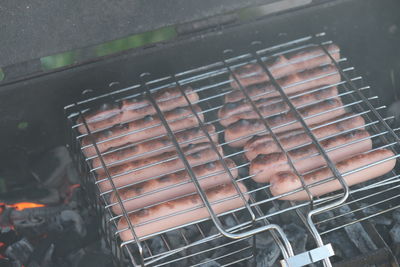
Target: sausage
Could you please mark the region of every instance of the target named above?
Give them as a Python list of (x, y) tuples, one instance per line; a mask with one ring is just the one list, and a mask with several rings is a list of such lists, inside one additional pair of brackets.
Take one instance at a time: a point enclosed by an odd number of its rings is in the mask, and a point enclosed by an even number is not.
[[(328, 64), (332, 62), (329, 56), (319, 47), (310, 47), (300, 51), (283, 55), (279, 55), (267, 60), (265, 64), (275, 78), (279, 78), (308, 69), (312, 69), (321, 65)], [(265, 82), (270, 80), (268, 75), (267, 75), (259, 64), (253, 63), (236, 68), (233, 72), (239, 80), (243, 87), (245, 87), (254, 84)], [(336, 45), (332, 44), (326, 47), (336, 61), (340, 59), (340, 48)], [(238, 88), (238, 86), (231, 75), (230, 79), (233, 80), (230, 85), (234, 88)]]
[[(226, 103), (219, 111), (220, 124), (226, 127), (231, 124), (241, 119), (255, 119), (259, 118), (258, 114), (255, 111), (250, 103), (246, 100), (240, 100), (242, 101)], [(334, 97), (338, 95), (337, 87), (333, 86), (332, 87), (305, 94), (291, 99), (292, 104), (297, 107), (305, 105), (314, 103), (321, 100)], [(284, 112), (289, 110), (289, 108), (285, 101), (283, 101), (281, 97), (276, 97), (274, 98), (260, 99), (254, 102), (258, 108), (260, 112), (264, 117), (269, 116), (276, 115), (279, 113)]]
[[(134, 183), (140, 182), (153, 177), (168, 173), (175, 172), (185, 167), (177, 152), (168, 152), (148, 158), (140, 160), (128, 162), (123, 165), (107, 168), (113, 180), (114, 184), (117, 188)], [(210, 143), (203, 143), (183, 148), (183, 150), (189, 163), (192, 167), (219, 159), (218, 155), (211, 147)], [(98, 179), (100, 190), (103, 192), (110, 190), (112, 187), (105, 173), (101, 171), (104, 169), (99, 169)], [(220, 153), (222, 156), (222, 151), (219, 146)]]
[[(130, 121), (137, 120), (149, 115), (153, 115), (157, 113), (156, 111), (148, 99), (136, 97), (136, 98), (127, 99), (119, 103), (105, 103), (100, 108), (84, 114), (85, 119), (88, 125), (89, 130), (93, 133), (93, 132), (106, 129), (115, 125), (125, 123)], [(180, 107), (187, 106), (188, 104), (185, 98), (178, 87), (173, 87), (160, 90), (154, 94), (154, 98), (163, 112), (171, 110)], [(184, 91), (191, 103), (196, 103), (199, 99), (198, 95), (191, 87), (184, 87)], [(78, 126), (78, 130), (83, 134), (87, 133), (86, 127), (82, 124), (83, 122), (82, 118), (78, 118), (77, 123), (82, 125)]]
[[(128, 187), (118, 190), (118, 192), (122, 201), (126, 211), (134, 211), (146, 207), (170, 200), (189, 194), (196, 192), (196, 188), (186, 170), (184, 170), (147, 181)], [(201, 186), (205, 190), (221, 184), (229, 183), (232, 180), (220, 161), (214, 161), (192, 168)], [(110, 199), (111, 203), (116, 203), (116, 205), (112, 206), (112, 211), (118, 215), (122, 214), (121, 206), (117, 202), (115, 192), (112, 192)], [(236, 178), (238, 173), (235, 163), (231, 160), (227, 158), (226, 163), (228, 168), (229, 168), (233, 178)]]
[[(126, 146), (122, 149), (112, 150), (110, 152), (106, 151), (104, 155), (102, 156), (104, 161), (107, 166), (116, 166), (124, 164), (128, 159), (133, 160), (131, 159), (137, 160), (176, 150), (176, 149), (168, 135), (164, 135), (164, 136), (156, 139), (145, 141), (141, 143)], [(209, 140), (200, 127), (196, 127), (175, 133), (175, 136), (181, 147), (185, 147), (191, 144), (196, 144), (210, 141)], [(214, 125), (210, 124), (205, 128), (214, 142), (217, 143), (218, 139), (218, 135), (216, 134)], [(96, 156), (92, 161), (93, 168), (98, 168), (102, 166), (100, 159)]]
[[(136, 235), (141, 238), (163, 231), (176, 227), (200, 220), (210, 218), (208, 211), (204, 206), (203, 202), (198, 194), (193, 194), (182, 198), (170, 201), (145, 209), (129, 214), (129, 218), (134, 228)], [(213, 188), (206, 191), (207, 200), (211, 203), (214, 213), (219, 214), (243, 207), (245, 204), (236, 189), (231, 182)], [(117, 227), (120, 232), (120, 237), (122, 241), (127, 241), (134, 238), (129, 228), (125, 217), (121, 217)], [(247, 201), (248, 199), (247, 189), (242, 183), (238, 183), (239, 189)]]
[[(139, 120), (124, 124), (93, 134), (92, 136), (97, 144), (99, 151), (103, 152), (109, 149), (114, 148), (131, 143), (162, 135), (168, 132), (157, 115), (147, 116)], [(167, 112), (164, 115), (169, 124), (172, 131), (177, 131), (198, 126), (198, 121), (189, 107), (179, 107), (175, 109)], [(91, 141), (90, 136), (85, 136), (82, 141), (83, 149), (84, 154), (88, 157), (96, 155), (96, 151)], [(204, 117), (199, 106), (195, 106), (195, 109), (202, 121)], [(106, 139), (114, 138), (111, 141)], [(105, 140), (103, 143), (98, 143)]]
[[(338, 121), (338, 122), (321, 127), (314, 125), (310, 127), (313, 134), (317, 139), (319, 139), (334, 135), (353, 129), (358, 128), (363, 129), (362, 125), (365, 125), (365, 121), (362, 116), (351, 116), (354, 114), (346, 114), (342, 117), (347, 119)], [(244, 147), (245, 155), (248, 160), (252, 160), (260, 154), (268, 154), (276, 152), (281, 152), (280, 148), (271, 135), (265, 135), (263, 136), (257, 136), (248, 141)], [(283, 148), (287, 151), (295, 147), (302, 146), (312, 141), (309, 135), (302, 130), (300, 130), (293, 134), (287, 134), (284, 136), (279, 136), (279, 141)], [(338, 117), (329, 121), (335, 121), (342, 118)], [(322, 124), (326, 124), (330, 122), (327, 121)]]
[[(350, 157), (353, 155), (367, 151), (373, 148), (369, 133), (364, 130), (356, 130), (334, 137), (330, 138), (320, 142), (321, 146), (326, 150), (331, 150), (326, 152), (332, 162), (336, 162)], [(285, 153), (281, 152), (277, 152), (269, 154), (261, 154), (251, 161), (249, 173), (256, 182), (263, 183), (268, 182), (273, 175), (279, 172), (289, 171), (293, 171), (289, 164)], [(288, 154), (292, 161), (294, 166), (299, 173), (303, 173), (309, 171), (326, 164), (326, 162), (322, 155), (320, 155), (316, 145), (311, 144), (306, 146), (289, 151)]]
[[(336, 67), (332, 65), (327, 65), (318, 67), (280, 78), (277, 81), (287, 95), (290, 95), (313, 88), (320, 87), (327, 84), (334, 84), (341, 81), (341, 77)], [(263, 98), (268, 98), (281, 96), (280, 92), (275, 87), (271, 82), (262, 82), (244, 87), (249, 96), (254, 100), (257, 100)], [(240, 89), (234, 89), (234, 90), (225, 95), (225, 103), (236, 102), (246, 98)]]
[[(370, 152), (357, 155), (336, 164), (336, 167), (342, 175), (348, 186), (350, 186), (367, 181), (385, 174), (392, 170), (396, 163), (396, 158), (388, 159), (394, 156), (393, 151), (386, 149), (378, 149)], [(304, 180), (306, 185), (310, 185), (319, 182), (324, 182), (316, 186), (308, 187), (313, 196), (320, 196), (343, 188), (337, 178), (331, 181), (323, 181), (333, 177), (335, 177), (329, 167), (325, 167), (304, 175)], [(301, 183), (298, 177), (293, 172), (283, 172), (274, 175), (271, 179), (271, 185), (270, 189), (273, 196), (279, 196), (300, 188), (302, 187)], [(307, 193), (303, 190), (292, 194), (280, 197), (281, 200), (305, 200), (309, 199)], [(388, 160), (377, 164), (376, 163), (386, 159)], [(367, 166), (375, 163), (376, 165), (368, 167)], [(346, 174), (351, 171), (355, 173)]]
[[(247, 120), (242, 119), (228, 126), (225, 130), (224, 137), (225, 135), (225, 140), (231, 147), (243, 147), (249, 139), (250, 140), (254, 135), (265, 134), (267, 130), (261, 119)], [(319, 103), (311, 105), (298, 109), (299, 112), (305, 120), (308, 125), (316, 124), (337, 117), (346, 113), (345, 108), (343, 108), (341, 100), (338, 98), (323, 101)], [(295, 129), (302, 128), (301, 123), (296, 118), (295, 113), (291, 110), (285, 113), (265, 118), (267, 123), (275, 133), (279, 133)]]

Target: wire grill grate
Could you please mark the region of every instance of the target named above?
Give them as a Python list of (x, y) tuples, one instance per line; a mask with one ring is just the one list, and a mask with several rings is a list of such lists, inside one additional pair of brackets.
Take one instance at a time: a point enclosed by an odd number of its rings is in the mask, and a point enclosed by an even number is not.
[[(326, 150), (319, 143), (344, 132), (317, 139), (313, 134), (313, 130), (356, 116), (362, 116), (365, 121), (365, 128), (371, 133), (374, 149), (385, 148), (399, 151), (399, 140), (396, 133), (399, 129), (391, 129), (386, 122), (390, 117), (382, 118), (380, 114), (386, 107), (380, 106), (376, 95), (368, 95), (369, 87), (364, 85), (362, 79), (349, 64), (347, 58), (343, 57), (334, 62), (337, 70), (314, 79), (340, 74), (342, 78), (341, 82), (317, 87), (311, 91), (316, 92), (336, 86), (345, 108), (353, 114), (316, 126), (306, 126), (306, 120), (335, 110), (329, 110), (305, 117), (298, 111), (305, 107), (327, 99), (295, 107), (292, 101), (305, 93), (286, 95), (285, 91), (289, 88), (309, 81), (302, 81), (281, 87), (265, 63), (271, 58), (284, 55), (312, 47), (322, 47), (324, 52), (313, 57), (332, 55), (324, 48), (331, 43), (324, 34), (318, 34), (268, 48), (259, 49), (259, 43), (254, 43), (249, 54), (235, 56), (233, 51), (227, 50), (218, 62), (162, 78), (151, 80), (151, 75), (143, 75), (141, 84), (118, 90), (109, 94), (74, 103), (65, 108), (68, 119), (75, 159), (82, 173), (86, 173), (87, 177), (83, 181), (86, 188), (90, 188), (89, 198), (97, 201), (95, 207), (100, 211), (106, 210), (105, 234), (119, 253), (118, 258), (123, 258), (117, 246), (121, 244), (129, 258), (136, 264), (161, 266), (181, 262), (189, 263), (194, 266), (200, 264), (189, 261), (199, 254), (207, 254), (210, 250), (204, 249), (191, 253), (192, 248), (203, 247), (207, 244), (217, 251), (239, 243), (244, 245), (223, 256), (219, 256), (215, 258), (227, 265), (250, 259), (254, 256), (254, 234), (268, 229), (278, 244), (285, 259), (293, 255), (290, 245), (280, 227), (273, 223), (276, 217), (285, 213), (295, 211), (314, 237), (317, 247), (323, 246), (321, 236), (349, 225), (400, 207), (394, 204), (398, 197), (395, 192), (400, 180), (395, 170), (381, 178), (348, 188), (342, 178), (350, 173), (339, 173), (327, 153), (339, 147)], [(151, 127), (163, 125), (174, 144), (169, 145), (178, 151), (177, 155), (169, 160), (181, 159), (185, 166), (175, 171), (185, 170), (191, 175), (191, 180), (196, 186), (197, 191), (211, 214), (211, 219), (204, 219), (139, 238), (134, 233), (135, 226), (129, 225), (128, 229), (116, 230), (118, 220), (134, 212), (125, 210), (121, 204), (134, 198), (124, 200), (120, 198), (117, 190), (134, 184), (125, 185), (119, 188), (113, 185), (111, 190), (103, 191), (92, 185), (102, 183), (96, 176), (96, 172), (103, 169), (107, 174), (105, 180), (111, 181), (115, 178), (139, 170), (134, 169), (112, 176), (108, 171), (115, 163), (104, 163), (103, 156), (140, 144), (141, 141), (101, 153), (97, 146), (128, 135), (133, 135), (144, 129), (129, 132), (97, 142), (92, 137), (95, 132), (91, 133), (82, 114), (105, 102), (121, 103), (123, 100), (142, 96), (144, 91), (161, 119), (160, 124)], [(300, 202), (290, 201), (288, 207), (282, 209), (278, 199), (283, 196), (272, 196), (269, 190), (270, 184), (258, 184), (251, 180), (252, 176), (244, 171), (250, 164), (242, 160), (245, 149), (232, 149), (229, 144), (238, 140), (224, 141), (221, 137), (225, 131), (217, 115), (218, 111), (223, 105), (223, 98), (232, 91), (231, 82), (241, 83), (235, 76), (233, 69), (250, 63), (259, 64), (280, 93), (283, 100), (296, 115), (296, 119), (285, 124), (270, 127), (268, 117), (263, 116), (252, 98), (262, 95), (249, 96), (239, 83), (239, 88), (261, 120), (265, 127), (250, 136), (271, 133), (275, 141), (286, 154), (297, 147), (285, 151), (274, 132), (283, 127), (299, 121), (312, 141), (301, 145), (315, 144), (334, 174), (343, 187), (341, 191), (321, 197), (313, 197), (309, 190), (310, 186), (302, 180), (303, 188), (294, 191), (306, 190), (311, 200)], [(181, 148), (191, 141), (179, 142), (169, 126), (172, 122), (167, 120), (154, 98), (154, 93), (172, 86), (179, 87), (193, 113), (186, 117), (194, 117), (199, 123), (204, 134), (211, 142), (211, 147), (235, 186), (239, 196), (244, 200), (248, 196), (249, 202), (244, 206), (219, 215), (213, 214), (212, 207), (198, 181), (205, 177), (196, 177)], [(338, 213), (334, 216), (320, 221), (314, 214), (337, 210), (342, 207), (350, 207), (347, 212)], [(189, 85), (201, 98), (192, 104), (182, 88)], [(121, 243), (117, 235), (122, 231), (132, 231), (134, 239)], [(374, 214), (363, 214), (363, 210), (374, 205), (381, 205), (384, 209)], [(83, 150), (91, 147), (97, 151), (96, 156), (84, 157)], [(123, 211), (122, 215), (114, 215), (110, 209), (116, 205), (120, 205)], [(154, 240), (158, 240), (163, 249), (155, 252), (151, 244)], [(247, 192), (240, 192), (237, 182), (244, 182), (248, 188)], [(192, 241), (187, 229), (191, 229), (201, 239)], [(98, 167), (91, 167), (90, 161), (97, 158), (103, 163)], [(216, 125), (216, 133), (209, 133), (205, 130), (208, 125)], [(109, 195), (116, 191), (117, 203), (110, 203)], [(232, 169), (227, 165), (227, 159), (233, 159), (237, 164)], [(352, 213), (357, 214), (357, 218), (352, 220), (341, 219)], [(92, 138), (92, 143), (81, 146), (83, 138)], [(85, 126), (88, 134), (81, 134), (76, 129)], [(212, 135), (218, 135), (221, 142), (216, 143), (212, 142)], [(242, 174), (235, 181), (233, 173), (236, 169)], [(343, 222), (329, 228), (329, 221), (339, 221)], [(135, 157), (127, 157), (117, 163), (132, 161)], [(195, 114), (194, 105), (200, 106), (202, 111)], [(238, 259), (232, 256), (236, 253), (247, 256)], [(163, 162), (158, 162), (141, 168), (156, 166)], [(175, 237), (180, 242), (171, 242), (171, 236)], [(143, 181), (158, 179), (159, 175)], [(272, 207), (276, 208), (274, 212), (266, 212)], [(76, 122), (78, 117), (83, 118), (81, 123)], [(224, 155), (217, 152), (223, 147)], [(200, 120), (199, 114), (205, 117), (204, 121)], [(362, 128), (358, 126), (346, 131)], [(283, 64), (295, 64), (295, 61)], [(151, 140), (162, 136), (154, 136)], [(396, 152), (394, 158), (398, 158)], [(325, 263), (329, 265), (329, 259)]]

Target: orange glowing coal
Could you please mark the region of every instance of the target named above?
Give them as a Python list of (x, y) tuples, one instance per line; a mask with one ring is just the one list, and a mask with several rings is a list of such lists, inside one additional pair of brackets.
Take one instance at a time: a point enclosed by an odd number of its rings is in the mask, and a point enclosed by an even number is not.
[(0, 203), (0, 206), (7, 206), (5, 207), (13, 208), (19, 211), (26, 209), (35, 208), (43, 207), (46, 205), (42, 204), (35, 203), (29, 202), (21, 202), (19, 203), (11, 204), (7, 205), (9, 204)]

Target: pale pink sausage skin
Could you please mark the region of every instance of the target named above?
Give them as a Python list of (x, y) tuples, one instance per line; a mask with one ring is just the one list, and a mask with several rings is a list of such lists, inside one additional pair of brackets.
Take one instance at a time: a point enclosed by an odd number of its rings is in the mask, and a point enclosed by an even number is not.
[[(142, 99), (136, 98), (124, 100), (122, 102), (113, 104), (105, 104), (98, 109), (89, 112), (84, 115), (87, 124), (90, 131), (93, 132), (109, 128), (115, 125), (122, 124), (130, 121), (137, 120), (150, 115), (155, 115), (157, 112), (151, 104), (149, 100), (145, 98)], [(155, 93), (154, 97), (160, 108), (164, 112), (180, 107), (187, 106), (187, 101), (181, 93), (180, 89), (176, 87), (172, 88), (167, 88)], [(192, 104), (197, 103), (199, 96), (192, 88), (187, 87), (183, 89)], [(78, 127), (79, 132), (83, 134), (88, 132), (83, 124)], [(82, 118), (78, 118), (77, 123), (83, 123)]]
[[(109, 168), (108, 170), (112, 178), (113, 183), (117, 188), (134, 183), (142, 182), (147, 179), (168, 173), (176, 172), (181, 169), (185, 168), (183, 162), (179, 157), (176, 151), (168, 152), (144, 159), (129, 162), (123, 165)], [(214, 161), (219, 159), (218, 155), (212, 148), (210, 143), (201, 143), (189, 147), (183, 148), (183, 150), (189, 163), (192, 167)], [(105, 173), (100, 173), (98, 177), (100, 191), (105, 192), (112, 189), (111, 183)], [(219, 146), (219, 152), (222, 156), (222, 150)]]
[[(233, 147), (242, 147), (255, 135), (265, 135), (267, 130), (264, 123), (260, 118), (255, 120), (240, 120), (231, 125), (226, 128), (224, 136), (227, 143)], [(345, 114), (346, 111), (342, 104), (341, 100), (338, 98), (325, 100), (317, 104), (307, 106), (298, 110), (305, 122), (309, 125), (317, 124)], [(272, 128), (274, 133), (279, 133), (296, 129), (302, 128), (302, 124), (296, 119), (296, 114), (292, 111), (288, 111), (290, 112), (266, 118), (266, 123)]]
[[(201, 199), (198, 194), (185, 197), (171, 201), (129, 214), (129, 218), (134, 227), (135, 232), (138, 237), (143, 237), (175, 227), (199, 220), (208, 218), (210, 216)], [(215, 187), (206, 191), (207, 200), (211, 203), (214, 213), (219, 214), (245, 206), (244, 202), (235, 188), (231, 183)], [(120, 233), (121, 241), (126, 241), (134, 239), (130, 229), (126, 229), (128, 225), (124, 217), (118, 222), (118, 230), (125, 230)], [(238, 183), (241, 192), (248, 201), (247, 189), (242, 183)]]
[[(332, 63), (330, 57), (319, 47), (310, 47), (297, 52), (294, 52), (283, 55), (276, 56), (266, 61), (265, 64), (269, 69), (274, 78), (279, 78), (309, 69), (312, 69), (322, 65)], [(250, 85), (270, 81), (269, 77), (259, 64), (247, 64), (237, 68), (233, 71), (234, 75), (238, 78), (242, 86), (248, 86)], [(340, 51), (338, 45), (332, 44), (325, 47), (336, 61), (340, 59)], [(239, 87), (232, 77), (230, 77), (232, 81), (231, 85), (234, 89)]]
[[(219, 110), (218, 115), (220, 119), (219, 123), (225, 127), (241, 119), (256, 119), (260, 117), (254, 110), (251, 104), (246, 100), (242, 100), (238, 102), (227, 103)], [(335, 86), (324, 89), (321, 89), (314, 92), (307, 93), (309, 92), (305, 91), (302, 95), (295, 97), (291, 99), (292, 104), (296, 107), (304, 106), (310, 104), (326, 99), (336, 97), (338, 96), (337, 88)], [(276, 97), (272, 98), (265, 98), (255, 101), (255, 105), (256, 105), (263, 117), (275, 115), (289, 110), (288, 106), (281, 97)]]
[[(321, 125), (329, 124), (318, 128), (319, 124), (310, 126), (310, 128), (316, 128), (311, 132), (317, 139), (321, 139), (330, 136), (339, 134), (352, 129), (364, 129), (365, 121), (362, 116), (354, 116), (350, 113), (346, 114), (324, 122)], [(271, 135), (265, 135), (263, 136), (256, 136), (247, 142), (244, 148), (245, 154), (248, 160), (252, 160), (260, 154), (268, 154), (282, 151), (274, 140)], [(285, 135), (282, 134), (278, 136), (280, 143), (285, 150), (289, 150), (296, 147), (302, 146), (311, 142), (310, 136), (300, 129), (298, 132), (291, 131), (286, 133)], [(336, 122), (334, 123), (328, 124), (331, 122)]]
[[(330, 138), (320, 142), (321, 146), (325, 150), (327, 155), (332, 162), (340, 161), (350, 157), (355, 154), (361, 153), (372, 149), (372, 142), (369, 133), (364, 130), (356, 130)], [(290, 166), (286, 155), (282, 152), (275, 152), (277, 153), (265, 154), (261, 154), (251, 161), (250, 168), (250, 174), (255, 181), (261, 183), (269, 182), (270, 178), (276, 173), (286, 171), (293, 171)], [(311, 144), (306, 146), (289, 151), (288, 154), (295, 168), (299, 173), (303, 173), (325, 165), (326, 163), (325, 159), (319, 152), (316, 145)]]
[[(92, 138), (94, 139), (100, 152), (104, 152), (110, 149), (118, 147), (150, 138), (167, 134), (167, 131), (165, 127), (162, 123), (158, 115), (150, 115), (141, 119), (131, 122), (119, 125), (103, 131), (93, 134), (92, 137), (88, 136), (84, 137), (82, 141), (82, 146), (88, 146), (81, 149), (88, 158), (97, 154), (92, 142)], [(167, 111), (164, 115), (172, 131), (179, 131), (184, 129), (188, 129), (193, 127), (197, 127), (199, 123), (189, 107), (179, 107), (171, 111)], [(199, 106), (195, 106), (195, 111), (199, 116), (202, 121), (204, 117)]]
[[(150, 157), (167, 152), (175, 151), (176, 149), (169, 136), (165, 135), (165, 136), (147, 141), (144, 141), (135, 145), (130, 145), (125, 148), (122, 148), (109, 153), (107, 153), (102, 156), (105, 164), (109, 167), (125, 164), (129, 160), (137, 160)], [(181, 147), (186, 147), (186, 146), (210, 141), (209, 139), (200, 127), (196, 127), (181, 131), (175, 133), (175, 136)], [(211, 124), (205, 127), (206, 133), (207, 131), (214, 142), (217, 142), (218, 136), (215, 132), (215, 127)], [(101, 167), (102, 165), (99, 157), (95, 157), (92, 161), (93, 168)]]
[[(127, 211), (132, 211), (173, 199), (178, 197), (196, 192), (196, 188), (186, 170), (184, 170), (144, 182), (117, 191), (123, 201), (123, 205)], [(204, 190), (214, 187), (220, 184), (230, 183), (231, 179), (229, 173), (225, 171), (224, 167), (220, 161), (215, 161), (191, 168), (193, 171), (200, 184)], [(238, 173), (235, 163), (231, 159), (226, 159), (226, 163), (230, 171), (232, 178), (236, 178)], [(112, 211), (116, 214), (121, 214), (122, 210), (119, 204), (112, 206)], [(117, 203), (117, 199), (115, 193), (113, 192), (110, 198), (111, 203)], [(135, 199), (128, 200), (133, 197)]]
[[(283, 77), (277, 80), (277, 82), (286, 94), (289, 95), (319, 87), (329, 84), (335, 84), (341, 81), (341, 77), (335, 66), (331, 65), (322, 66), (300, 72)], [(281, 94), (271, 82), (265, 82), (250, 85), (245, 87), (244, 88), (253, 101), (263, 98), (279, 97)], [(240, 89), (235, 89), (225, 96), (225, 103), (236, 102), (246, 98)]]
[[(386, 149), (379, 149), (370, 152), (356, 155), (346, 160), (340, 162), (336, 164), (336, 167), (342, 175), (347, 172), (356, 170), (376, 163), (382, 160), (388, 159), (388, 160), (344, 176), (343, 177), (347, 184), (350, 186), (367, 181), (385, 174), (392, 170), (396, 163), (396, 159), (392, 158), (394, 155), (393, 151)], [(301, 183), (299, 178), (291, 172), (283, 172), (277, 174), (272, 177), (270, 182), (271, 186), (270, 188), (271, 192), (274, 196), (279, 196), (297, 189), (302, 188)], [(310, 192), (315, 196), (320, 196), (341, 189), (342, 187), (338, 179), (334, 179), (315, 186), (309, 187)], [(323, 181), (326, 179), (333, 177), (332, 171), (327, 167), (325, 167), (304, 175), (304, 180), (307, 186), (314, 183)], [(280, 200), (308, 200), (308, 195), (303, 189), (301, 191), (281, 197)]]

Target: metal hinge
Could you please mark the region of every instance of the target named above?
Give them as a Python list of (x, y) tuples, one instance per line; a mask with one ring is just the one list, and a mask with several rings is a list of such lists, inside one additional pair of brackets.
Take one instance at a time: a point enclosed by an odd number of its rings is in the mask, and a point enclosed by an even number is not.
[(311, 264), (330, 257), (334, 255), (334, 252), (331, 244), (327, 244), (327, 245), (322, 246), (306, 252), (293, 256), (287, 259), (281, 260), (281, 263), (282, 267), (299, 267)]

